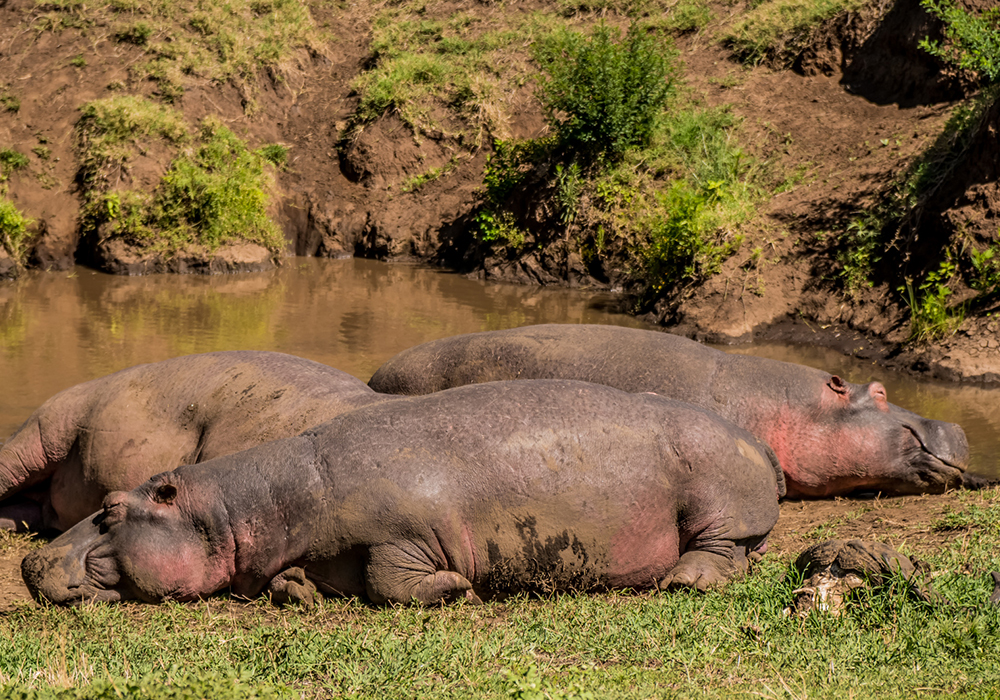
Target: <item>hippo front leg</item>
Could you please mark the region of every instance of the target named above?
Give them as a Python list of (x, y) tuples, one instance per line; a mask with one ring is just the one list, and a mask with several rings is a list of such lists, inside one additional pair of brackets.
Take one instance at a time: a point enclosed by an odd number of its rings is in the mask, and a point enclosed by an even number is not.
[(471, 603), (482, 603), (472, 589), (472, 584), (463, 576), (453, 571), (437, 570), (433, 562), (420, 547), (411, 542), (380, 544), (370, 549), (366, 577), (367, 594), (371, 601), (377, 604), (389, 602), (400, 603), (416, 602), (427, 605), (464, 599)]
[(305, 570), (297, 566), (284, 571), (277, 576), (268, 584), (267, 591), (273, 603), (277, 605), (286, 605), (294, 603), (300, 604), (306, 607), (310, 607), (321, 600), (322, 596), (318, 591), (316, 586), (306, 575)]

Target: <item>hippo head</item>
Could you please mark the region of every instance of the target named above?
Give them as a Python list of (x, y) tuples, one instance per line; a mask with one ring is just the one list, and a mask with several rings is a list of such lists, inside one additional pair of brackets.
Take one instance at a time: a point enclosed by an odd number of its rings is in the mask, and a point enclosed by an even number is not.
[(781, 409), (779, 417), (767, 430), (766, 438), (778, 456), (786, 476), (788, 495), (794, 497), (819, 497), (844, 494), (859, 490), (898, 494), (938, 492), (961, 485), (969, 457), (969, 446), (963, 430), (958, 425), (925, 418), (889, 403), (884, 386), (878, 382), (861, 385), (851, 384), (834, 375), (826, 375), (818, 404), (814, 398), (797, 404), (791, 400)]
[(227, 586), (232, 576), (233, 543), (224, 506), (206, 507), (193, 503), (178, 473), (172, 472), (156, 476), (131, 492), (113, 492), (105, 498), (102, 511), (86, 518), (41, 549), (31, 553), (22, 561), (22, 577), (34, 598), (62, 605), (72, 605), (90, 601), (138, 600), (148, 602), (158, 602), (169, 599), (184, 601), (204, 596)]

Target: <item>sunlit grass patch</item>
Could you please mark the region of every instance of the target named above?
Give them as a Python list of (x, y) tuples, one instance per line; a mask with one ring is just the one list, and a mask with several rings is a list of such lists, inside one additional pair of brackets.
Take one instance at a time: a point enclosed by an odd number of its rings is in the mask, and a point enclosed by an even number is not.
[(842, 12), (857, 10), (865, 4), (865, 0), (764, 0), (747, 12), (723, 32), (722, 38), (742, 60), (751, 63), (759, 63), (768, 58), (777, 59), (788, 50), (796, 47), (808, 37), (810, 31), (820, 23)]
[(204, 0), (180, 0), (173, 2), (158, 0), (116, 0), (110, 3), (85, 3), (74, 0), (37, 0), (35, 26), (42, 31), (57, 31), (73, 27), (104, 32), (115, 41), (137, 47), (145, 53), (147, 60), (136, 62), (130, 70), (134, 80), (156, 80), (161, 97), (170, 102), (181, 95), (188, 75), (221, 82), (232, 81), (242, 90), (246, 110), (251, 113), (256, 108), (255, 97), (260, 70), (279, 69), (300, 48), (320, 50), (328, 38), (316, 25), (307, 3), (297, 0), (229, 0), (223, 3)]

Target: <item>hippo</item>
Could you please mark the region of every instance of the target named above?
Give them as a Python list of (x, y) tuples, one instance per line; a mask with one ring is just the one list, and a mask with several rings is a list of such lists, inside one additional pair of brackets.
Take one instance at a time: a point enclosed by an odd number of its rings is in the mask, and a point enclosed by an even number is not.
[(725, 353), (685, 338), (662, 332), (597, 325), (537, 325), (505, 330), (461, 335), (426, 343), (399, 353), (376, 371), (369, 384), (376, 392), (419, 395), (465, 384), (498, 380), (552, 378), (584, 380), (632, 392), (653, 392), (708, 408), (767, 442), (774, 450), (783, 468), (789, 497), (828, 497), (862, 490), (896, 494), (939, 492), (962, 484), (970, 453), (964, 432), (958, 425), (927, 419), (889, 403), (883, 384), (854, 385), (824, 371), (785, 362)]
[(65, 530), (99, 509), (107, 493), (134, 488), (155, 474), (232, 453), (264, 442), (293, 435), (351, 409), (384, 399), (349, 374), (309, 360), (274, 352), (233, 351), (191, 355), (133, 367), (70, 388), (52, 397), (36, 410), (0, 450), (0, 529)]
[(698, 407), (649, 394), (632, 394), (584, 382), (544, 380), (482, 384), (358, 408), (296, 436), (155, 476), (132, 491), (109, 493), (100, 510), (22, 560), (22, 576), (34, 598), (60, 604), (134, 599), (153, 603), (166, 600), (189, 601), (227, 589), (237, 596), (255, 596), (265, 591), (282, 600), (306, 598), (304, 581), (324, 595), (366, 596), (372, 603), (475, 601), (512, 592), (715, 586), (742, 572), (764, 552), (768, 533), (777, 521), (784, 478), (772, 451), (751, 434)]

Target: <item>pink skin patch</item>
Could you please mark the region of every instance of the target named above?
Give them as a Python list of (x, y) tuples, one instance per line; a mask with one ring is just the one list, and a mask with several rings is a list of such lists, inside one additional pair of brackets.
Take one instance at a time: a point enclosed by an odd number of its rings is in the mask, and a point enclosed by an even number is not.
[(619, 530), (612, 538), (610, 553), (611, 564), (608, 571), (608, 585), (615, 587), (648, 587), (663, 578), (678, 561), (680, 554), (679, 528), (676, 519), (676, 508), (674, 503), (664, 503), (661, 499), (645, 504), (633, 503), (628, 511), (629, 524)]

